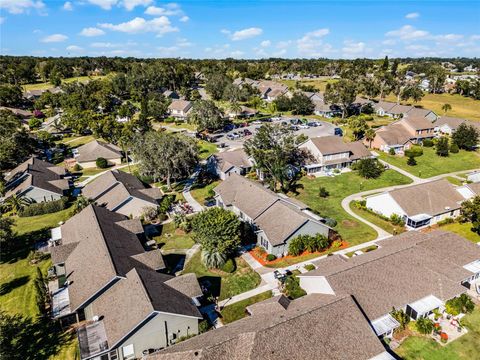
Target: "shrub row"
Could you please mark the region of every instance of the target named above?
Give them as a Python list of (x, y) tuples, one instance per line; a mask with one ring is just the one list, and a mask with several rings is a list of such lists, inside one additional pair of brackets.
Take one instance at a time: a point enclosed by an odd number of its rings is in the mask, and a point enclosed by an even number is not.
[(69, 199), (65, 197), (60, 198), (62, 199), (52, 201), (36, 203), (30, 205), (22, 209), (19, 214), (20, 217), (26, 217), (47, 214), (57, 212), (62, 210), (66, 208), (68, 200)]
[(297, 256), (301, 254), (305, 251), (313, 252), (325, 250), (329, 247), (330, 243), (329, 239), (324, 236), (320, 234), (314, 236), (308, 235), (300, 235), (295, 238), (291, 240), (288, 251), (290, 255)]

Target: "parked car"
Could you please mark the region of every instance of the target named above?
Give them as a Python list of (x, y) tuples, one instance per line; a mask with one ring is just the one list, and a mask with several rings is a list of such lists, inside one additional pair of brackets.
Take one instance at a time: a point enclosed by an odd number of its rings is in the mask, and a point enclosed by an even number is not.
[(253, 121), (252, 124), (256, 125), (260, 125), (263, 123), (261, 121), (257, 120), (255, 121)]
[(247, 136), (252, 135), (252, 132), (250, 130), (246, 129), (244, 131), (244, 135)]
[(235, 125), (233, 124), (229, 124), (225, 125), (223, 129), (225, 131), (223, 132), (228, 132), (234, 129), (235, 129)]
[(238, 126), (241, 127), (248, 127), (249, 124), (246, 122), (242, 123)]
[(300, 129), (309, 129), (310, 127), (309, 125), (305, 124), (299, 124), (298, 127)]
[(343, 131), (342, 129), (337, 127), (337, 128), (334, 129), (334, 135), (339, 136), (343, 136)]

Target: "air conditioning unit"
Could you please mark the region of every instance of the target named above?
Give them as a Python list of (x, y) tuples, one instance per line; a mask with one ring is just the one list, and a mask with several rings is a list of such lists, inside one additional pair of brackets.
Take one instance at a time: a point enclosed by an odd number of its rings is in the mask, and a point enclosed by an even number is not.
[(92, 321), (97, 322), (99, 321), (99, 316), (96, 315), (92, 317)]

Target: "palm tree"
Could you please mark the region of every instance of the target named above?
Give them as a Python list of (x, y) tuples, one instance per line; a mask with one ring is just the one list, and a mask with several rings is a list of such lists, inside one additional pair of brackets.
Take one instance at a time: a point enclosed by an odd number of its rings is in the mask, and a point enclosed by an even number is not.
[(78, 196), (73, 205), (73, 214), (76, 214), (80, 212), (85, 208), (92, 203), (94, 201), (83, 196)]
[(452, 110), (452, 106), (450, 104), (446, 103), (444, 104), (443, 104), (441, 108), (444, 112), (444, 115), (446, 115), (449, 110)]
[(203, 250), (201, 254), (202, 261), (207, 268), (219, 268), (224, 265), (227, 259), (225, 255), (221, 253), (214, 250)]
[(15, 194), (6, 199), (4, 203), (5, 208), (6, 206), (7, 211), (12, 211), (10, 212), (14, 215), (18, 215), (21, 211), (24, 208), (32, 204), (33, 200), (23, 195), (17, 195)]
[(273, 116), (277, 111), (277, 104), (274, 102), (272, 102), (268, 104), (268, 110)]
[(262, 99), (260, 97), (256, 96), (252, 97), (250, 101), (252, 107), (253, 105), (254, 109), (258, 109), (258, 108), (262, 103)]
[(376, 135), (375, 131), (371, 128), (370, 128), (365, 131), (365, 138), (369, 143), (369, 148), (371, 148), (371, 144), (373, 140), (374, 140)]
[(235, 117), (239, 115), (241, 113), (242, 109), (241, 105), (236, 101), (233, 101), (230, 106), (231, 111), (235, 114)]

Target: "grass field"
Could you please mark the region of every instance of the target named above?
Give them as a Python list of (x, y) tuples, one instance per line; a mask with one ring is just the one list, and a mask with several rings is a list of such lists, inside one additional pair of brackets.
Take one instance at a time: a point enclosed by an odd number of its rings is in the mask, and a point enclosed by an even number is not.
[[(29, 84), (23, 85), (23, 87), (24, 91), (33, 90), (44, 90), (49, 89), (54, 87), (55, 86), (48, 82), (44, 82), (46, 83), (41, 83)], [(81, 82), (85, 82), (91, 80), (97, 80), (106, 77), (101, 75), (102, 76), (83, 76), (68, 78), (62, 80), (62, 83), (69, 83), (77, 81)]]
[(272, 291), (266, 291), (268, 292), (261, 293), (257, 295), (241, 301), (234, 303), (235, 304), (225, 306), (221, 312), (222, 318), (222, 322), (225, 324), (238, 320), (247, 316), (246, 312), (246, 308), (251, 305), (258, 302), (268, 299), (272, 297)]
[(203, 187), (197, 187), (193, 186), (191, 191), (190, 192), (193, 197), (201, 204), (203, 205), (203, 204), (208, 197), (208, 195), (209, 191), (217, 186), (220, 182), (219, 179), (218, 181), (214, 181), (207, 185)]
[(199, 250), (186, 264), (183, 273), (195, 273), (200, 282), (204, 282), (208, 281), (215, 296), (219, 296), (219, 301), (247, 291), (257, 287), (260, 284), (261, 280), (260, 276), (254, 271), (250, 267), (243, 259), (239, 257), (235, 259), (237, 267), (233, 273), (228, 273), (218, 270), (210, 270), (205, 267), (201, 260), (201, 253)]
[(417, 165), (415, 166), (411, 166), (407, 165), (408, 158), (404, 156), (393, 156), (379, 151), (380, 158), (416, 176), (423, 178), (427, 178), (442, 174), (471, 169), (480, 168), (480, 152), (474, 152), (462, 150), (457, 154), (450, 153), (448, 157), (441, 157), (435, 154), (435, 148), (431, 148), (423, 147), (423, 155), (415, 158)]
[(62, 143), (66, 144), (71, 148), (75, 148), (88, 143), (96, 139), (93, 135), (88, 135), (86, 136), (82, 136), (67, 138), (62, 139)]
[[(325, 91), (326, 86), (328, 83), (332, 83), (337, 81), (338, 80), (330, 79), (313, 79), (311, 80), (299, 80), (298, 82), (303, 85), (312, 86), (314, 86), (317, 90), (321, 91)], [(295, 86), (297, 82), (297, 80), (282, 80), (278, 81), (288, 86), (291, 90), (295, 89)]]
[(202, 160), (206, 159), (211, 155), (218, 152), (218, 149), (216, 145), (212, 143), (205, 141), (201, 140), (198, 142), (199, 148), (199, 156)]
[(192, 239), (192, 234), (186, 234), (180, 231), (175, 229), (175, 225), (173, 221), (162, 226), (162, 231), (161, 235), (154, 238), (155, 241), (160, 245), (162, 250), (187, 249), (191, 248), (196, 242)]
[(391, 234), (398, 234), (405, 231), (404, 227), (400, 227), (394, 225), (388, 221), (383, 219), (368, 211), (359, 208), (355, 206), (350, 203), (350, 209), (358, 215), (370, 222), (378, 226), (384, 230)]
[(459, 235), (475, 243), (476, 243), (480, 242), (480, 235), (477, 234), (472, 231), (471, 230), (471, 224), (469, 223), (463, 223), (455, 222), (453, 223), (444, 225), (440, 227), (441, 230), (450, 231)]
[(440, 345), (432, 339), (422, 336), (414, 336), (407, 338), (395, 352), (402, 358), (406, 360), (480, 360), (480, 308), (477, 306), (473, 313), (465, 316), (462, 320), (462, 324), (468, 328), (469, 332), (456, 340), (445, 346)]
[(14, 230), (20, 235), (27, 233), (41, 230), (56, 227), (60, 221), (65, 221), (72, 216), (72, 209), (71, 207), (61, 211), (49, 214), (27, 217), (14, 217), (15, 221)]
[[(354, 245), (373, 240), (377, 235), (373, 229), (346, 213), (341, 206), (342, 199), (352, 194), (360, 192), (394, 185), (398, 185), (411, 183), (410, 179), (393, 170), (387, 170), (377, 179), (365, 179), (361, 177), (355, 172), (351, 172), (333, 177), (321, 177), (312, 179), (305, 177), (300, 181), (300, 185), (304, 187), (299, 189), (299, 193), (296, 197), (322, 216), (329, 217), (335, 219), (338, 223), (335, 229), (349, 245)], [(317, 195), (321, 186), (325, 187), (330, 195), (326, 198), (322, 198)]]
[[(475, 100), (469, 97), (465, 97), (458, 94), (430, 94), (426, 93), (422, 100), (415, 104), (411, 102), (402, 102), (402, 104), (406, 104), (418, 106), (421, 106), (426, 109), (430, 109), (440, 116), (444, 115), (444, 111), (441, 109), (443, 104), (447, 103), (452, 106), (452, 110), (448, 111), (447, 116), (464, 118), (476, 121), (480, 121), (480, 100)], [(385, 99), (388, 101), (396, 102), (396, 98), (394, 95), (390, 95)]]

